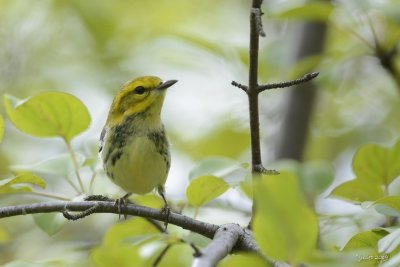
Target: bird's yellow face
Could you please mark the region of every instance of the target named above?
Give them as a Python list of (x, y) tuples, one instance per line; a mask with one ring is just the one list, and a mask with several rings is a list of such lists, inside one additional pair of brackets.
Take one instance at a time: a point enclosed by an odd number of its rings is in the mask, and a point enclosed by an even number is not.
[(132, 115), (144, 112), (149, 112), (151, 116), (159, 116), (160, 114), (165, 95), (165, 89), (177, 82), (176, 80), (172, 80), (163, 82), (161, 79), (155, 76), (143, 76), (145, 77), (140, 77), (126, 83), (115, 97), (110, 110), (107, 123), (109, 125), (113, 125), (121, 123), (126, 117)]

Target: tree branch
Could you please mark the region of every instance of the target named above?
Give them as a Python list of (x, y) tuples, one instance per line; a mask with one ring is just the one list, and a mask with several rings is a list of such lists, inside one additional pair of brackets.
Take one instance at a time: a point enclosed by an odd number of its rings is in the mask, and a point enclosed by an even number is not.
[[(31, 214), (59, 212), (65, 213), (65, 211), (76, 212), (86, 212), (89, 210), (89, 214), (98, 213), (108, 213), (119, 214), (118, 208), (119, 207), (112, 202), (104, 201), (89, 201), (77, 202), (62, 201), (58, 202), (45, 202), (4, 207), (0, 207), (0, 218)], [(212, 239), (220, 226), (213, 224), (196, 220), (181, 214), (170, 212), (168, 219), (169, 223)], [(119, 211), (123, 214), (148, 218), (160, 221), (165, 221), (167, 215), (160, 210), (150, 208), (134, 204), (129, 204), (126, 206), (121, 206)], [(259, 253), (258, 248), (253, 238), (249, 232), (242, 229), (239, 240), (235, 245), (235, 249), (239, 250), (248, 251)]]
[[(237, 224), (230, 223), (230, 224), (221, 225), (215, 234), (213, 240), (207, 247), (200, 251), (200, 252), (194, 261), (191, 267), (211, 267), (216, 265), (219, 261), (227, 256), (231, 251), (239, 246), (248, 249), (247, 251), (250, 251), (259, 253), (259, 249), (254, 239), (250, 230), (246, 228), (244, 229)], [(266, 259), (264, 259), (272, 265), (273, 263)]]
[(239, 225), (235, 224), (227, 224), (221, 226), (216, 232), (214, 236), (213, 240), (208, 246), (201, 250), (201, 255), (193, 261), (192, 267), (211, 267), (215, 266), (218, 262), (229, 254), (236, 243), (238, 239), (240, 234), (243, 230)]
[[(250, 41), (249, 45), (250, 49), (249, 54), (249, 83), (247, 91), (249, 105), (251, 137), (252, 166), (252, 173), (259, 173), (255, 166), (262, 166), (261, 153), (260, 148), (259, 125), (258, 95), (258, 58), (259, 44), (260, 26), (262, 29), (262, 25), (259, 24), (261, 20), (260, 18), (262, 13), (261, 10), (261, 6), (262, 0), (253, 0), (250, 15)], [(259, 12), (255, 12), (256, 9)]]
[(259, 85), (258, 87), (258, 91), (261, 92), (265, 90), (281, 88), (289, 87), (295, 85), (307, 82), (313, 79), (319, 75), (319, 73), (317, 72), (312, 72), (314, 73), (309, 73), (298, 79), (285, 82), (273, 83), (263, 85)]

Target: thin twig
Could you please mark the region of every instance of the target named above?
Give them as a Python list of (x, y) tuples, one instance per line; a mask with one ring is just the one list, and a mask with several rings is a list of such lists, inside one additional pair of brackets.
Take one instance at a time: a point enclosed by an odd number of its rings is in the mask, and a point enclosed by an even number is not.
[(196, 244), (190, 243), (190, 245), (194, 251), (193, 256), (196, 257), (200, 257), (202, 254), (199, 248), (196, 247), (198, 246), (194, 245)]
[(313, 79), (319, 75), (319, 73), (317, 72), (312, 72), (314, 73), (309, 73), (298, 79), (285, 82), (273, 83), (263, 85), (259, 85), (258, 88), (259, 92), (272, 89), (289, 87), (295, 85), (307, 82)]
[(76, 220), (82, 219), (96, 212), (98, 208), (98, 204), (96, 203), (95, 205), (91, 207), (84, 211), (80, 212), (76, 214), (72, 214), (66, 210), (62, 211), (63, 216), (66, 218), (66, 219), (75, 221)]
[(156, 259), (152, 265), (154, 267), (156, 267), (160, 262), (164, 256), (171, 247), (171, 244), (168, 244), (161, 252)]
[(232, 81), (231, 84), (232, 85), (241, 89), (245, 92), (247, 93), (248, 87), (245, 85), (239, 83), (235, 81)]
[(279, 172), (275, 170), (270, 170), (265, 168), (261, 165), (257, 166), (255, 166), (255, 168), (256, 172), (260, 174), (271, 175), (279, 175)]

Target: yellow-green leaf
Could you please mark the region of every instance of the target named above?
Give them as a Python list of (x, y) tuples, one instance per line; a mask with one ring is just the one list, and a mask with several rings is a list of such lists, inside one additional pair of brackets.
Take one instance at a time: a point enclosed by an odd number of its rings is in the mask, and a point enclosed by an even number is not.
[(357, 203), (367, 201), (374, 201), (384, 196), (384, 192), (382, 186), (376, 182), (372, 182), (360, 179), (357, 178), (343, 183), (338, 186), (331, 192), (331, 196), (335, 196), (341, 198), (353, 201)]
[(370, 181), (379, 183), (383, 185), (389, 185), (394, 179), (400, 175), (400, 141), (398, 141), (392, 149), (385, 148), (374, 144), (368, 144), (363, 146), (359, 148), (353, 159), (352, 166), (357, 178)]
[(400, 217), (400, 196), (387, 196), (381, 198), (374, 202), (374, 208), (380, 213), (389, 216), (393, 216)]
[(129, 244), (117, 244), (113, 246), (102, 246), (94, 248), (90, 253), (92, 261), (96, 267), (108, 267), (113, 266), (124, 267), (141, 266), (145, 266), (145, 261), (140, 255), (139, 247), (133, 246)]
[(250, 199), (253, 199), (253, 190), (252, 181), (252, 177), (246, 177), (239, 185), (239, 186), (241, 190), (245, 195), (247, 197)]
[(0, 245), (2, 245), (12, 240), (11, 236), (7, 230), (6, 228), (2, 227), (0, 227)]
[(108, 230), (104, 237), (103, 244), (107, 246), (112, 246), (118, 243), (122, 243), (131, 238), (146, 235), (150, 235), (159, 233), (159, 230), (155, 226), (151, 224), (143, 218), (132, 218), (134, 219), (127, 220), (114, 225), (113, 227)]
[(13, 178), (7, 179), (0, 181), (0, 194), (6, 194), (22, 192), (30, 192), (33, 190), (29, 187), (24, 184), (31, 184), (44, 188), (46, 187), (46, 182), (41, 178), (35, 175), (31, 174), (22, 174)]
[(388, 171), (388, 177), (390, 180), (389, 182), (393, 181), (396, 177), (400, 176), (400, 138), (395, 145), (390, 149), (389, 160), (387, 168), (388, 167), (387, 173)]
[(2, 116), (0, 114), (0, 143), (2, 142), (4, 131), (4, 121)]
[[(160, 262), (157, 266), (158, 267), (184, 267), (191, 266), (192, 261), (193, 259), (193, 255), (192, 257), (193, 251), (189, 244), (176, 244), (172, 246), (171, 246)], [(153, 257), (148, 260), (146, 266), (152, 266), (152, 265), (158, 256), (160, 255), (161, 251), (165, 246), (164, 244), (164, 246), (160, 248), (160, 250), (153, 254)]]
[(135, 195), (130, 198), (133, 198), (135, 203), (139, 205), (157, 209), (161, 209), (164, 205), (164, 203), (162, 199), (154, 194), (148, 194), (144, 195)]
[(50, 236), (55, 234), (56, 233), (61, 230), (66, 222), (66, 220), (62, 215), (61, 213), (44, 213), (42, 214), (34, 214), (32, 215), (34, 219), (36, 225)]
[(146, 266), (144, 257), (141, 256), (140, 251), (141, 246), (145, 241), (159, 233), (158, 229), (143, 218), (133, 218), (114, 225), (108, 230), (104, 237), (102, 244), (92, 250), (91, 256), (95, 266), (100, 267), (119, 266), (119, 267), (142, 266)]
[(370, 249), (377, 254), (378, 252), (378, 241), (389, 233), (387, 231), (383, 229), (378, 228), (377, 229), (373, 229), (368, 231), (362, 232), (355, 235), (349, 240), (343, 249), (344, 251), (348, 251), (360, 249)]
[(330, 3), (317, 2), (315, 3), (308, 3), (300, 7), (295, 7), (281, 12), (274, 15), (279, 18), (309, 20), (313, 21), (317, 20), (322, 21), (327, 21), (334, 8)]
[(11, 121), (17, 128), (26, 133), (39, 137), (60, 137), (69, 142), (75, 136), (87, 129), (90, 123), (90, 116), (86, 107), (80, 100), (71, 94), (60, 92), (46, 92), (34, 96), (25, 100), (20, 101), (9, 95), (4, 95), (4, 103), (7, 114)]
[(313, 212), (307, 205), (301, 194), (296, 177), (290, 173), (283, 172), (279, 175), (270, 176), (264, 175), (261, 180), (255, 182), (255, 191), (256, 211), (254, 221), (254, 236), (262, 251), (268, 258), (287, 262), (294, 266), (299, 263), (304, 261), (310, 253), (314, 250), (316, 243), (318, 231), (318, 221), (316, 216)]
[(229, 185), (222, 179), (215, 176), (209, 175), (201, 176), (196, 178), (191, 181), (186, 191), (186, 195), (190, 204), (196, 207), (199, 207), (205, 204), (219, 196), (229, 189)]

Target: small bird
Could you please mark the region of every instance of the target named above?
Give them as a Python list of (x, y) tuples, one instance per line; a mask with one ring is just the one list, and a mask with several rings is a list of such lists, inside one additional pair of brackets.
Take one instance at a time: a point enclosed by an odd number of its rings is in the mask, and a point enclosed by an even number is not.
[(168, 139), (160, 115), (167, 88), (175, 84), (177, 80), (163, 81), (159, 78), (154, 76), (144, 76), (132, 80), (126, 83), (114, 98), (108, 116), (106, 123), (101, 133), (99, 150), (105, 171), (110, 179), (117, 185), (127, 192), (125, 196), (117, 201), (120, 210), (121, 202), (125, 203), (126, 199), (133, 193), (138, 194), (146, 194), (156, 189), (165, 202), (165, 208), (169, 208), (166, 200), (164, 187), (168, 174), (171, 162)]

